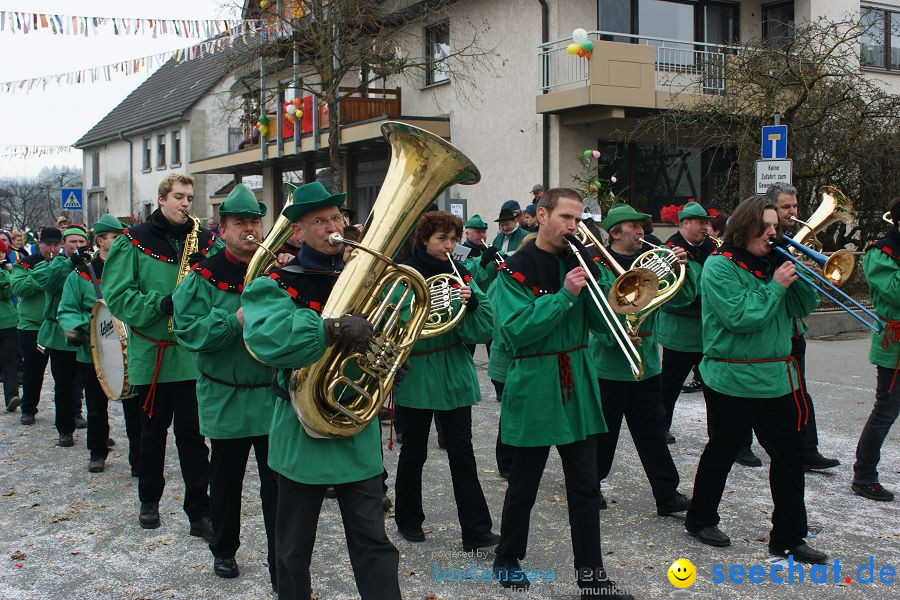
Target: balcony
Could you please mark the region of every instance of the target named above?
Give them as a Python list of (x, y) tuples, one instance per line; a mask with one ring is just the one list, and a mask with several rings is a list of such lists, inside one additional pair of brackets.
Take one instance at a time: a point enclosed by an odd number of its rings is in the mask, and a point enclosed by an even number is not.
[(698, 42), (596, 31), (588, 34), (594, 45), (590, 60), (567, 54), (566, 47), (574, 40), (567, 38), (539, 46), (540, 75), (539, 88), (543, 93), (536, 98), (537, 112), (558, 114), (588, 108), (606, 108), (612, 116), (624, 116), (625, 109), (656, 109), (668, 107), (674, 97), (680, 102), (692, 102), (705, 94), (721, 94), (725, 92), (725, 62), (727, 55), (735, 52), (734, 48)]

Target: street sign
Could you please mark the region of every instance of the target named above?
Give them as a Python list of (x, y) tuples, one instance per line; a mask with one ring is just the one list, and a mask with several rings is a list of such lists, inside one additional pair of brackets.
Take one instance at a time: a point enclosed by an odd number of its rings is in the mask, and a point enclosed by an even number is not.
[(78, 211), (83, 210), (83, 203), (82, 188), (61, 188), (61, 209), (65, 211)]
[(764, 194), (769, 186), (777, 182), (792, 183), (792, 160), (760, 160), (756, 161), (756, 194)]
[(772, 126), (763, 126), (761, 138), (761, 158), (765, 160), (778, 160), (787, 158), (787, 125), (776, 125)]

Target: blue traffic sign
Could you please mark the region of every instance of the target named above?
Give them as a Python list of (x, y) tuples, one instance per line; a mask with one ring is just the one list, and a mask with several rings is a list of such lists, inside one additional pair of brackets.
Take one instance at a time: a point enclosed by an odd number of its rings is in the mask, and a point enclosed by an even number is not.
[(83, 203), (82, 188), (61, 188), (61, 209), (65, 211), (83, 210)]
[(787, 158), (787, 137), (788, 129), (787, 125), (775, 125), (771, 126), (763, 126), (761, 138), (761, 158), (765, 160), (779, 160)]

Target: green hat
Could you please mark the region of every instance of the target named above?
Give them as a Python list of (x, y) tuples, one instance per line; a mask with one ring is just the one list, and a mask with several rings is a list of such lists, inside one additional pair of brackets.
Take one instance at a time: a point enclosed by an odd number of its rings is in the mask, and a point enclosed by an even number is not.
[(121, 233), (126, 227), (125, 225), (118, 220), (119, 219), (108, 213), (101, 216), (98, 222), (94, 223), (92, 227), (95, 235), (102, 233), (111, 232)]
[(469, 219), (464, 223), (464, 228), (469, 229), (483, 230), (487, 230), (488, 226), (486, 222), (485, 223), (479, 214), (475, 214)]
[(220, 206), (218, 212), (219, 216), (238, 216), (261, 217), (267, 215), (267, 207), (263, 202), (258, 202), (256, 197), (252, 191), (243, 184), (237, 184), (227, 196)]
[(64, 239), (68, 236), (73, 235), (77, 235), (82, 237), (87, 240), (88, 238), (87, 232), (79, 227), (71, 227), (67, 229), (62, 233), (62, 238)]
[(293, 223), (306, 214), (310, 212), (331, 206), (341, 207), (346, 197), (346, 193), (331, 194), (320, 182), (313, 182), (299, 186), (295, 189), (292, 196), (292, 203), (284, 207), (281, 213)]
[(625, 204), (616, 204), (608, 210), (606, 216), (599, 226), (608, 232), (614, 226), (620, 223), (628, 221), (642, 221), (651, 218), (651, 215), (637, 212), (632, 206)]
[(710, 219), (712, 218), (700, 204), (696, 202), (688, 202), (677, 214), (679, 221), (686, 219)]

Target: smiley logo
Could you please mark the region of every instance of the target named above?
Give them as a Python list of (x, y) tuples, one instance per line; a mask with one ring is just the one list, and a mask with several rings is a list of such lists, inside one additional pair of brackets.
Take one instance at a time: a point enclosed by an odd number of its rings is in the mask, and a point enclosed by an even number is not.
[(693, 564), (684, 558), (681, 558), (672, 563), (667, 572), (668, 578), (672, 585), (678, 588), (686, 588), (692, 585), (696, 578), (697, 571)]

